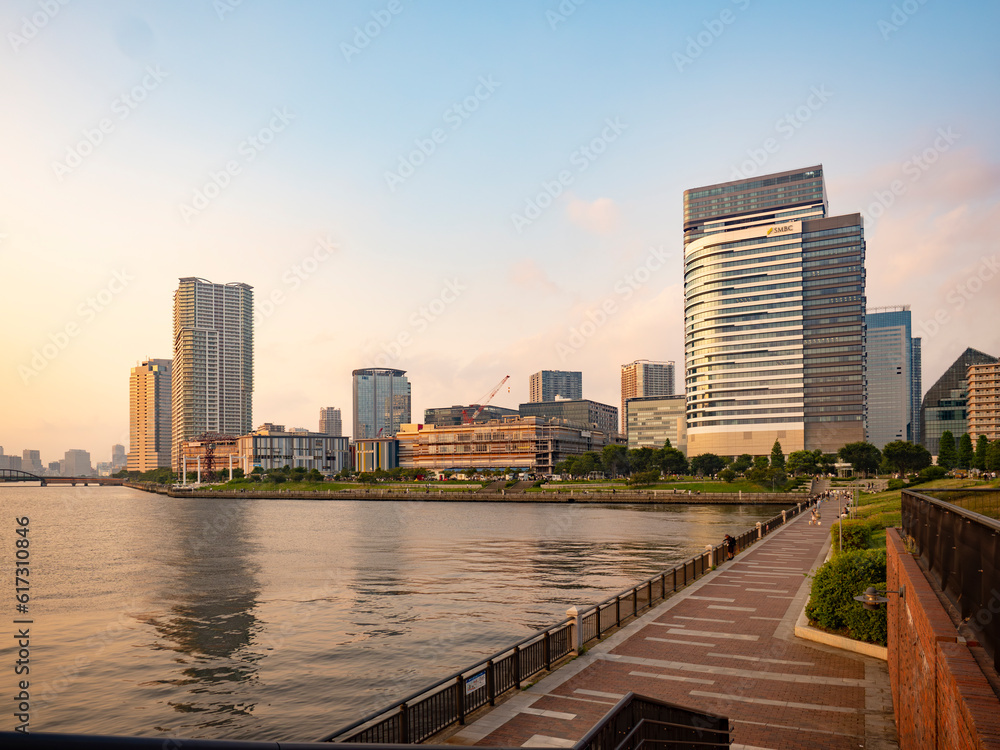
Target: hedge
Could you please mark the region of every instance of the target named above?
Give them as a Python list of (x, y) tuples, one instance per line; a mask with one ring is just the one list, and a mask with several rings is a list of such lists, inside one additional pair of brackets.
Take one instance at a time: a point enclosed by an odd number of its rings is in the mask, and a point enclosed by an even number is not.
[(860, 602), (855, 601), (853, 597), (864, 593), (869, 586), (873, 586), (881, 592), (885, 592), (886, 572), (886, 550), (846, 550), (823, 565), (814, 576), (810, 600), (806, 608), (806, 614), (810, 622), (832, 631), (847, 630), (851, 638), (884, 646), (887, 642), (887, 609), (883, 606), (873, 611), (865, 610)]
[[(843, 551), (869, 549), (872, 545), (874, 529), (881, 528), (876, 519), (871, 518), (853, 519), (842, 519)], [(831, 524), (830, 531), (833, 549), (835, 554), (841, 552), (840, 546), (841, 530), (836, 521)]]

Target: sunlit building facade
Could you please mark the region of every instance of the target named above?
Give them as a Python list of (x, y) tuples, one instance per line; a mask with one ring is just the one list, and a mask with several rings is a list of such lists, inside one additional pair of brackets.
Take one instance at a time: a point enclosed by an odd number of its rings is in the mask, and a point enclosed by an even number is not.
[(533, 374), (529, 378), (529, 402), (550, 402), (559, 399), (577, 400), (582, 399), (582, 371), (543, 370)]
[(395, 436), (401, 425), (411, 423), (411, 385), (406, 377), (405, 371), (385, 368), (367, 368), (353, 371), (353, 400), (354, 420), (352, 437), (355, 440)]
[(969, 431), (968, 414), (968, 373), (970, 366), (984, 364), (994, 364), (998, 362), (997, 358), (972, 348), (967, 348), (928, 390), (923, 399), (920, 412), (922, 443), (932, 455), (938, 455), (941, 437), (945, 431), (950, 431), (956, 440)]
[(786, 453), (800, 449), (834, 451), (847, 443), (864, 439), (864, 379), (865, 247), (861, 214), (829, 217), (822, 166), (807, 168), (687, 190), (684, 195), (685, 317), (685, 385), (687, 400), (688, 452), (693, 455), (709, 452), (721, 455), (767, 455), (778, 439)]
[(172, 465), (175, 472), (180, 470), (180, 447), (183, 442), (205, 433), (236, 435), (248, 433), (252, 427), (253, 361), (253, 292), (249, 285), (241, 283), (216, 284), (199, 278), (182, 278), (174, 296), (174, 350), (172, 380)]
[(126, 465), (129, 470), (143, 472), (171, 466), (172, 434), (172, 359), (150, 359), (131, 369), (129, 384), (129, 418), (130, 432), (129, 451), (126, 457)]
[(626, 401), (631, 398), (655, 396), (673, 396), (675, 392), (675, 365), (674, 361), (660, 362), (654, 362), (647, 360), (639, 360), (621, 366), (621, 402), (622, 434), (628, 435), (628, 423), (626, 417)]

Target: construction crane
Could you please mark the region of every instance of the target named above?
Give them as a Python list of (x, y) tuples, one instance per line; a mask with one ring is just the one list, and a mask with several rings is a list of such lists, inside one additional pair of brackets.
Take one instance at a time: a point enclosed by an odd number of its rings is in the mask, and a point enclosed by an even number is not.
[(473, 424), (478, 417), (496, 394), (511, 376), (507, 375), (485, 396), (476, 403), (477, 407), (471, 417), (468, 416), (467, 411), (463, 409), (463, 424)]

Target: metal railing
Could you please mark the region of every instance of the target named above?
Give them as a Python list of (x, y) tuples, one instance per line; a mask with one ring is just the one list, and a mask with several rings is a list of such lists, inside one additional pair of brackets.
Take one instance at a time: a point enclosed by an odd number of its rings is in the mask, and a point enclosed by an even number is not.
[(969, 489), (953, 491), (933, 489), (921, 493), (904, 489), (902, 495), (902, 525), (907, 536), (913, 539), (922, 565), (961, 614), (962, 619), (973, 629), (984, 649), (993, 660), (994, 667), (1000, 671), (1000, 580), (1000, 521), (969, 509), (973, 507), (992, 508), (1000, 494), (995, 490), (978, 490)]
[[(599, 640), (610, 631), (635, 618), (702, 576), (723, 560), (726, 553), (724, 545), (720, 544), (578, 613), (581, 633), (574, 633), (574, 619), (570, 618), (539, 631), (475, 664), (368, 715), (321, 738), (323, 742), (352, 743), (418, 743), (457, 723), (462, 725), (469, 714), (486, 705), (494, 706), (498, 697), (511, 690), (518, 689), (535, 675), (551, 669), (552, 664), (575, 652), (577, 636), (583, 645)], [(808, 507), (810, 503), (801, 503), (736, 537), (736, 549), (739, 553)]]
[[(638, 750), (644, 741), (653, 743), (662, 750), (687, 750), (692, 747), (729, 748), (731, 728), (727, 718), (694, 710), (629, 693), (612, 708), (591, 731), (573, 746), (573, 750)], [(110, 747), (125, 750), (162, 750), (166, 747), (183, 750), (298, 750), (328, 748), (330, 744), (318, 743), (239, 741), (38, 733), (0, 732), (0, 746), (33, 750), (62, 750), (69, 747), (78, 750), (105, 750)], [(401, 744), (382, 743), (338, 743), (338, 750), (401, 750)], [(404, 745), (422, 750), (455, 750), (455, 745)], [(495, 746), (492, 750), (515, 750)]]

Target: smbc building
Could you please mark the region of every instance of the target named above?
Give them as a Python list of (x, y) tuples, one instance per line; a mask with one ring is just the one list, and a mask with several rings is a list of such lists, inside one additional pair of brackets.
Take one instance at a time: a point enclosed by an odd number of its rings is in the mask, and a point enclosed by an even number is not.
[(777, 438), (786, 454), (803, 449), (833, 452), (845, 444), (865, 439), (865, 247), (861, 214), (829, 217), (822, 166), (818, 166), (687, 190), (684, 196), (685, 318), (685, 382), (687, 402), (688, 454), (766, 455)]

